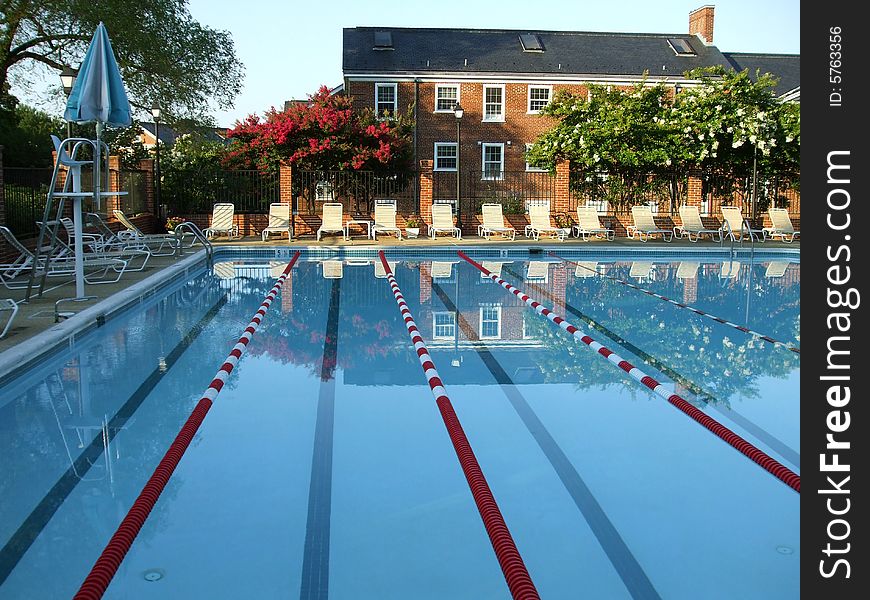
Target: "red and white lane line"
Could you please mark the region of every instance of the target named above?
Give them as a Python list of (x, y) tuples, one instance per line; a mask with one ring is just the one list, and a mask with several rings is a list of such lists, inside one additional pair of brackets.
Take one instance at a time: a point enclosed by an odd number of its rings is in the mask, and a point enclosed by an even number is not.
[(462, 468), (511, 593), (514, 599), (537, 599), (539, 596), (490, 489), (445, 389), (431, 357), (387, 261), (384, 252), (380, 250), (379, 255), (392, 291), (428, 382), (432, 394), (440, 411)]
[(458, 251), (459, 256), (474, 266), (488, 277), (532, 308), (585, 344), (686, 414), (799, 493), (800, 489), (800, 476), (796, 473), (714, 419), (705, 414), (677, 394), (669, 392), (663, 385), (593, 339), (555, 313), (531, 298), (523, 292), (492, 273), (462, 252)]
[(777, 340), (737, 324), (723, 319), (719, 317), (702, 311), (698, 309), (662, 295), (656, 293), (621, 279), (608, 275), (597, 272), (596, 270), (581, 264), (562, 257), (554, 252), (549, 252), (549, 254), (567, 263), (584, 268), (596, 274), (631, 288), (642, 292), (648, 295), (688, 310), (696, 314), (709, 318), (719, 323), (736, 329), (751, 336), (799, 354), (800, 350), (799, 348)]
[(74, 597), (77, 600), (92, 600), (102, 598), (107, 588), (170, 478), (227, 379), (244, 352), (249, 342), (301, 254), (297, 251), (266, 297), (258, 310), (208, 387), (123, 520)]

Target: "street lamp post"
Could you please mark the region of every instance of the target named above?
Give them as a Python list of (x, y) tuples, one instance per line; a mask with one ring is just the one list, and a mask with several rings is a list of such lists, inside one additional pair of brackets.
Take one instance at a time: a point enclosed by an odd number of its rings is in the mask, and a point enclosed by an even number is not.
[(457, 227), (462, 228), (461, 213), (461, 173), (460, 171), (461, 135), (460, 123), (464, 113), (464, 110), (458, 102), (454, 106), (453, 110), (456, 120), (456, 137), (457, 141), (456, 160), (456, 201), (457, 223)]
[(161, 182), (160, 168), (159, 139), (159, 123), (162, 111), (159, 103), (156, 102), (152, 105), (151, 112), (155, 125), (155, 158), (154, 185), (155, 203), (158, 213), (161, 217), (165, 216), (161, 202), (160, 186)]
[[(65, 66), (61, 73), (60, 77), (65, 95), (69, 98), (69, 96), (75, 83), (77, 77), (78, 71), (68, 66)], [(71, 121), (66, 121), (67, 139), (71, 138)], [(67, 151), (71, 154), (71, 149)]]

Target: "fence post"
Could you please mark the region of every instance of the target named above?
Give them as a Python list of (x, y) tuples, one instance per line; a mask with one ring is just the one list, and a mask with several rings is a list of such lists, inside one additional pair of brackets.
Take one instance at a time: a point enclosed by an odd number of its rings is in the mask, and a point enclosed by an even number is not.
[(555, 196), (551, 209), (551, 213), (563, 213), (568, 214), (570, 211), (570, 167), (571, 163), (567, 160), (557, 162), (556, 167)]
[(431, 207), (433, 199), (433, 160), (421, 160), (419, 172), (420, 182), (419, 188), (420, 190), (420, 205), (419, 210), (421, 219), (425, 222), (431, 222)]
[(688, 206), (692, 206), (701, 207), (703, 199), (703, 189), (702, 180), (697, 172), (694, 172), (689, 175), (687, 187), (686, 204)]
[(0, 224), (4, 225), (6, 224), (5, 209), (5, 187), (4, 178), (3, 155), (3, 145), (0, 145)]

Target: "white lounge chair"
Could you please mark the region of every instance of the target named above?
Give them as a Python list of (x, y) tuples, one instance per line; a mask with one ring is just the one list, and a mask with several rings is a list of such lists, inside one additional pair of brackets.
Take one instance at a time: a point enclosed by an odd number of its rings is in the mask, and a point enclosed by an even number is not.
[(530, 223), (527, 227), (527, 235), (532, 237), (536, 240), (540, 239), (541, 234), (546, 234), (551, 235), (562, 241), (566, 238), (567, 232), (571, 230), (557, 227), (551, 225), (549, 206), (542, 204), (531, 204), (529, 208)]
[(709, 229), (704, 226), (698, 207), (684, 205), (679, 207), (679, 212), (682, 224), (674, 227), (674, 235), (681, 238), (686, 236), (692, 242), (697, 242), (704, 235), (708, 235), (714, 240), (722, 241), (722, 233), (721, 228), (717, 229)]
[(395, 204), (376, 203), (374, 213), (374, 223), (371, 230), (372, 237), (375, 241), (378, 233), (396, 233), (398, 241), (402, 239), (401, 230), (397, 225), (396, 220), (397, 210)]
[(656, 223), (651, 208), (647, 205), (638, 205), (632, 207), (632, 211), (633, 225), (627, 226), (627, 233), (629, 238), (634, 239), (639, 239), (644, 242), (648, 241), (653, 235), (661, 235), (664, 242), (668, 242), (672, 241), (674, 233), (672, 229), (661, 229)]
[(268, 221), (268, 225), (261, 233), (261, 237), (264, 243), (271, 234), (279, 234), (277, 235), (287, 234), (290, 239), (290, 205), (283, 203), (271, 203), (269, 208)]
[(602, 225), (599, 218), (597, 209), (595, 207), (585, 206), (583, 207), (577, 207), (577, 216), (578, 220), (577, 224), (573, 226), (574, 236), (587, 240), (590, 235), (601, 237), (611, 242), (615, 237), (615, 231)]
[(769, 208), (768, 212), (772, 225), (762, 229), (764, 235), (772, 238), (781, 237), (784, 242), (790, 243), (794, 241), (796, 237), (800, 236), (800, 231), (794, 229), (793, 225), (786, 209), (782, 208)]
[(343, 221), (343, 205), (340, 203), (325, 203), (323, 207), (322, 222), (316, 233), (316, 240), (320, 241), (323, 233), (331, 233), (340, 232), (345, 240), (347, 239), (346, 230)]
[[(174, 234), (145, 234), (127, 217), (123, 211), (116, 209), (112, 211), (114, 216), (126, 228), (126, 232), (118, 232), (117, 237), (121, 240), (128, 241), (132, 240), (144, 244), (151, 251), (154, 256), (162, 256), (175, 254), (180, 247), (182, 239)], [(170, 251), (163, 251), (167, 246)]]
[(11, 313), (7, 320), (3, 329), (0, 333), (0, 338), (3, 338), (11, 327), (19, 308), (16, 302), (12, 299), (7, 298), (0, 300), (0, 312), (11, 311)]
[(211, 239), (220, 234), (224, 234), (230, 237), (238, 237), (238, 227), (234, 222), (234, 205), (231, 203), (216, 203), (213, 207), (211, 225), (203, 231), (207, 239)]
[(431, 206), (432, 216), (432, 223), (428, 225), (428, 234), (434, 240), (438, 232), (445, 232), (461, 240), (461, 230), (454, 225), (452, 209), (452, 205), (441, 203), (436, 203)]
[[(90, 258), (120, 258), (127, 261), (126, 271), (130, 272), (144, 270), (150, 258), (154, 254), (143, 244), (133, 239), (126, 242), (122, 240), (106, 240), (102, 234), (82, 233), (83, 249)], [(74, 240), (74, 222), (65, 216), (59, 220), (67, 232), (69, 240), (67, 246)], [(74, 250), (70, 246), (64, 255), (74, 256)], [(133, 263), (135, 259), (141, 259), (142, 263), (134, 267)]]
[(488, 239), (494, 233), (499, 233), (513, 240), (515, 239), (516, 231), (512, 226), (505, 224), (502, 205), (497, 203), (487, 203), (482, 205), (482, 224), (478, 226), (478, 235)]
[(766, 240), (766, 232), (762, 229), (753, 229), (748, 220), (743, 218), (740, 207), (730, 206), (722, 206), (721, 210), (724, 220), (722, 228), (723, 236), (728, 236), (731, 240), (742, 242), (744, 236), (763, 242)]

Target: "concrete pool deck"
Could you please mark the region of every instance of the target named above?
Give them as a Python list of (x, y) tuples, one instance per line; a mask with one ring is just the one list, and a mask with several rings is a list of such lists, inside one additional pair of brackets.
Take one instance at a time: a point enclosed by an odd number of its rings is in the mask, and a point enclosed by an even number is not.
[[(610, 242), (599, 240), (584, 241), (572, 238), (562, 241), (551, 239), (534, 240), (521, 237), (512, 242), (499, 237), (488, 240), (476, 237), (463, 238), (459, 243), (452, 237), (439, 237), (435, 242), (426, 237), (397, 241), (394, 236), (383, 236), (375, 242), (358, 235), (346, 241), (339, 236), (325, 236), (320, 243), (309, 237), (290, 241), (274, 237), (265, 243), (258, 237), (228, 239), (222, 237), (213, 241), (215, 248), (226, 246), (241, 246), (247, 248), (352, 249), (421, 249), (442, 247), (484, 248), (492, 246), (526, 248), (547, 248), (619, 250), (625, 251), (634, 248), (640, 250), (662, 249), (673, 250), (691, 250), (697, 252), (727, 250), (731, 244), (706, 241), (694, 243), (676, 239), (668, 244), (656, 239), (645, 243), (627, 238), (619, 238)], [(55, 343), (74, 330), (75, 325), (67, 320), (55, 323), (55, 303), (60, 299), (74, 296), (74, 286), (71, 279), (49, 278), (42, 298), (32, 298), (29, 303), (21, 303), (26, 291), (0, 288), (0, 298), (11, 298), (19, 305), (19, 311), (9, 331), (0, 341), (0, 364), (9, 363), (8, 351), (21, 356), (21, 344), (44, 332), (52, 331), (55, 335), (42, 337), (46, 346)], [(199, 261), (201, 247), (197, 246), (181, 256), (152, 257), (143, 271), (125, 273), (119, 282), (86, 286), (86, 294), (96, 298), (87, 301), (62, 303), (60, 311), (99, 314), (99, 306), (107, 299), (127, 294), (140, 294), (150, 287), (151, 282), (141, 283), (154, 276), (176, 270), (169, 267), (183, 265), (191, 265)], [(754, 246), (757, 251), (782, 250), (800, 252), (800, 242), (786, 243), (769, 241)], [(0, 315), (0, 331), (9, 313), (3, 311)], [(37, 349), (31, 343), (23, 348), (27, 353)], [(744, 242), (743, 249), (748, 250), (751, 246)]]

